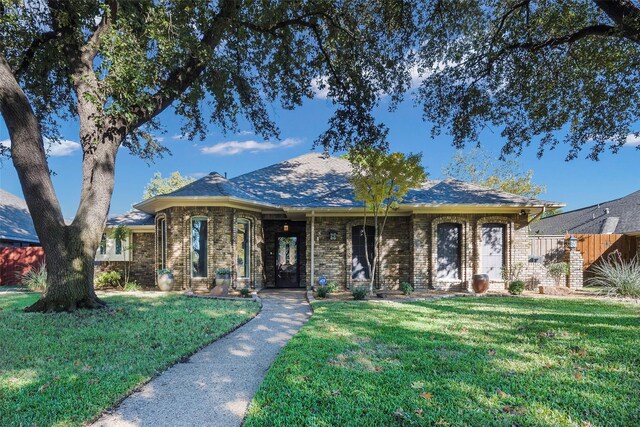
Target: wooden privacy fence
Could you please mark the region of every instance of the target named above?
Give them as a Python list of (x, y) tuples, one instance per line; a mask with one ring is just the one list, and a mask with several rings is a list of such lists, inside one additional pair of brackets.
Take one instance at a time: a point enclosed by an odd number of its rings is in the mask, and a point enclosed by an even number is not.
[(578, 234), (574, 235), (578, 240), (577, 249), (582, 255), (583, 259), (583, 271), (585, 271), (600, 259), (605, 258), (610, 254), (616, 251), (619, 251), (623, 259), (628, 260), (635, 256), (637, 246), (633, 237), (619, 234)]
[(8, 247), (4, 248), (0, 248), (0, 285), (12, 285), (17, 284), (16, 275), (27, 273), (30, 269), (38, 266), (44, 262), (44, 250), (40, 247), (23, 247), (21, 248)]

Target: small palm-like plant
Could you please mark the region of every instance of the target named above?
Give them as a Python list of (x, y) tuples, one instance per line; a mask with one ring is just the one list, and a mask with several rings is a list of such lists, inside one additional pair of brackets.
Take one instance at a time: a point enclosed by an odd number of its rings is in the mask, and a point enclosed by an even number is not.
[(629, 261), (624, 261), (620, 253), (616, 251), (600, 262), (592, 267), (593, 277), (586, 281), (590, 285), (602, 287), (603, 292), (612, 295), (632, 297), (640, 298), (640, 258), (637, 256)]
[(18, 282), (25, 286), (32, 291), (45, 291), (47, 284), (47, 273), (46, 268), (44, 263), (43, 263), (33, 268), (26, 273), (16, 275)]

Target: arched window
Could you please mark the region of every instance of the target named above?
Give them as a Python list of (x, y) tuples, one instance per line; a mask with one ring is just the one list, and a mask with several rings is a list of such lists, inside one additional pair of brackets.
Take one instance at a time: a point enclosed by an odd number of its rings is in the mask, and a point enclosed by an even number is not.
[(437, 261), (436, 278), (444, 280), (460, 280), (461, 276), (461, 248), (462, 228), (461, 224), (453, 223), (442, 223), (437, 225), (437, 232), (436, 236), (437, 242)]
[[(369, 264), (373, 264), (374, 254), (375, 228), (372, 226), (365, 226), (360, 225), (352, 227), (352, 253), (351, 274), (353, 280), (367, 280), (371, 278)], [(367, 263), (367, 255), (369, 259), (369, 263)]]
[(484, 223), (481, 228), (481, 262), (482, 272), (489, 275), (490, 280), (503, 280), (503, 270), (505, 266), (505, 253), (504, 248), (506, 228), (504, 224), (494, 223)]
[(237, 274), (237, 278), (249, 278), (251, 274), (250, 268), (251, 254), (251, 247), (250, 243), (251, 239), (250, 233), (251, 225), (249, 219), (239, 218), (236, 221), (236, 240)]
[(159, 269), (167, 269), (167, 231), (166, 218), (162, 218), (158, 219), (157, 224), (158, 247), (159, 255)]

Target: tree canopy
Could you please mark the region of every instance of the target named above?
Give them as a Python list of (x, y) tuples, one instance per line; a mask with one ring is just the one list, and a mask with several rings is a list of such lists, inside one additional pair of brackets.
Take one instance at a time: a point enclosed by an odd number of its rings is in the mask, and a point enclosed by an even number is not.
[(449, 163), (442, 168), (443, 176), (477, 184), (487, 187), (531, 198), (535, 198), (546, 191), (546, 186), (533, 183), (533, 170), (523, 171), (520, 164), (516, 159), (510, 158), (503, 161), (499, 161), (480, 149), (475, 149), (465, 152), (460, 150), (456, 152)]
[[(93, 259), (102, 234), (114, 186), (115, 160), (122, 145), (134, 155), (149, 160), (167, 151), (155, 135), (163, 128), (158, 116), (169, 107), (183, 119), (183, 132), (188, 138), (204, 137), (210, 124), (225, 132), (238, 130), (238, 121), (241, 116), (265, 139), (279, 138), (279, 131), (267, 108), (274, 103), (291, 110), (314, 95), (314, 88), (327, 89), (336, 112), (328, 122), (328, 131), (318, 137), (318, 143), (338, 149), (358, 144), (385, 147), (386, 128), (370, 114), (383, 95), (397, 102), (410, 84), (408, 46), (413, 45), (415, 5), (409, 2), (354, 0), (347, 1), (273, 2), (266, 0), (150, 0), (130, 1), (108, 0), (47, 0), (35, 2), (5, 1), (0, 4), (0, 111), (10, 133), (11, 155), (38, 235), (46, 253), (49, 285), (43, 299), (29, 309), (34, 311), (69, 310), (104, 306), (93, 290)], [(42, 137), (57, 139), (59, 122), (72, 119), (79, 121), (79, 140), (83, 150), (81, 196), (76, 216), (70, 225), (65, 223), (50, 176)]]
[[(370, 148), (360, 148), (349, 153), (348, 158), (352, 166), (350, 181), (353, 186), (356, 200), (362, 201), (364, 205), (364, 217), (363, 226), (366, 225), (367, 217), (370, 211), (373, 218), (374, 232), (374, 246), (373, 260), (369, 260), (369, 253), (365, 256), (370, 273), (369, 291), (372, 293), (380, 254), (379, 248), (390, 210), (397, 208), (406, 194), (410, 189), (419, 187), (426, 180), (426, 175), (421, 163), (422, 154), (406, 154), (398, 152), (389, 153)], [(365, 252), (367, 247), (367, 235), (365, 231)]]
[(640, 136), (640, 3), (635, 0), (507, 0), (441, 0), (424, 2), (420, 22), (422, 44), (416, 50), (417, 68), (425, 77), (419, 90), (419, 100), (424, 104), (424, 117), (434, 123), (433, 133), (438, 134), (444, 130), (452, 135), (454, 145), (459, 148), (479, 142), (480, 132), (489, 127), (498, 129), (506, 141), (502, 149), (502, 155), (518, 154), (528, 145), (537, 143), (539, 156), (561, 143), (569, 144), (568, 159), (576, 158), (583, 149), (589, 158), (596, 160), (608, 148), (615, 153), (631, 138)]
[(145, 187), (143, 194), (143, 201), (157, 195), (166, 194), (176, 190), (194, 181), (194, 178), (186, 176), (182, 176), (179, 171), (173, 171), (170, 176), (163, 178), (161, 172), (156, 172)]

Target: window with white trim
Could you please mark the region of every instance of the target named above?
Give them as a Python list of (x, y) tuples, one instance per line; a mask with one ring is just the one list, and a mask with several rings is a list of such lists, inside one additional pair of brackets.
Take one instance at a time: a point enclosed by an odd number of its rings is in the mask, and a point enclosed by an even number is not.
[(506, 228), (504, 224), (486, 223), (481, 226), (481, 268), (482, 272), (489, 275), (490, 280), (503, 280), (503, 270), (505, 266), (505, 255), (504, 251), (505, 235)]
[(437, 225), (436, 237), (437, 241), (436, 247), (437, 253), (437, 265), (436, 278), (442, 280), (460, 280), (461, 276), (461, 250), (462, 228), (461, 224), (453, 223), (442, 223)]

